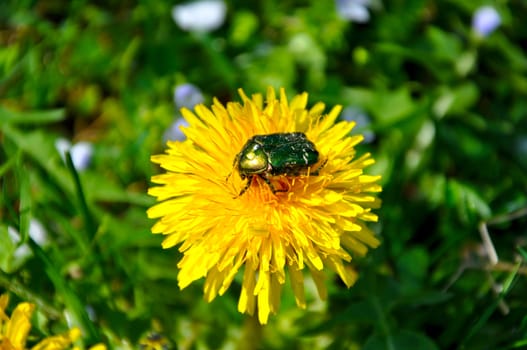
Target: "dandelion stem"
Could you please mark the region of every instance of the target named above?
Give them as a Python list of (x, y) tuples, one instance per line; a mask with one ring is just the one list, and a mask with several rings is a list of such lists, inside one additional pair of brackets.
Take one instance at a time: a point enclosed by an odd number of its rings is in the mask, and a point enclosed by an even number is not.
[(258, 314), (256, 309), (254, 315), (248, 316), (244, 323), (242, 337), (238, 347), (239, 350), (246, 349), (263, 349), (261, 342), (262, 338), (262, 327), (258, 320)]

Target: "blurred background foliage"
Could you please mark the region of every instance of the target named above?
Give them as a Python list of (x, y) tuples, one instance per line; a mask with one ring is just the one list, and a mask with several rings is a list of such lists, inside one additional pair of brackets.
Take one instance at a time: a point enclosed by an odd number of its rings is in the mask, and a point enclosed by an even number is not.
[[(175, 20), (175, 1), (69, 1), (9, 0), (0, 2), (0, 289), (9, 292), (14, 300), (29, 300), (40, 308), (35, 328), (43, 334), (56, 333), (74, 324), (82, 327), (86, 346), (102, 340), (114, 349), (137, 348), (140, 338), (157, 331), (172, 349), (319, 349), (505, 349), (527, 347), (526, 253), (527, 219), (527, 57), (523, 48), (527, 45), (527, 2), (520, 0), (478, 1), (431, 0), (265, 1), (228, 1), (214, 28), (198, 27), (211, 14), (203, 11), (189, 28)], [(308, 310), (296, 309), (291, 292), (284, 292), (281, 311), (262, 329), (236, 310), (239, 284), (209, 305), (203, 300), (200, 282), (180, 292), (176, 284), (178, 249), (161, 250), (161, 237), (152, 235), (145, 211), (154, 201), (146, 195), (150, 176), (160, 171), (149, 162), (150, 155), (162, 152), (167, 132), (180, 116), (174, 102), (174, 88), (192, 84), (207, 105), (215, 95), (220, 101), (239, 100), (236, 89), (241, 86), (248, 94), (265, 91), (267, 86), (284, 87), (290, 96), (303, 91), (310, 92), (310, 102), (323, 101), (330, 107), (337, 104), (345, 106), (342, 118), (355, 119), (368, 140), (357, 148), (360, 153), (371, 151), (378, 162), (369, 172), (383, 174), (381, 221), (374, 226), (384, 244), (359, 262), (360, 280), (350, 291), (336, 279), (327, 279), (330, 290), (328, 302), (319, 301), (311, 289)], [(490, 6), (498, 17), (494, 27), (482, 28), (475, 18), (482, 6)], [(88, 145), (84, 163), (77, 163), (74, 148), (81, 142)], [(62, 158), (55, 145), (62, 138), (73, 158)], [(493, 260), (493, 250), (486, 237), (490, 237), (500, 260)]]

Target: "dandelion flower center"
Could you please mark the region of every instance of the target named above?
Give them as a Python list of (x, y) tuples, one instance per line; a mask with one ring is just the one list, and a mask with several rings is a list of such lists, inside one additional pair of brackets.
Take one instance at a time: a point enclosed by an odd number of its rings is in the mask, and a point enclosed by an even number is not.
[[(269, 89), (264, 103), (262, 95), (257, 94), (249, 98), (240, 90), (242, 103), (230, 102), (225, 106), (215, 99), (210, 109), (202, 105), (195, 106), (194, 112), (183, 108), (182, 113), (189, 126), (183, 130), (186, 137), (185, 141), (169, 141), (166, 153), (151, 158), (167, 172), (151, 177), (156, 186), (149, 189), (149, 194), (157, 198), (158, 203), (148, 210), (148, 217), (158, 219), (151, 232), (166, 235), (162, 245), (165, 249), (178, 245), (183, 257), (179, 263), (178, 283), (181, 289), (204, 276), (204, 297), (209, 301), (226, 292), (238, 272), (243, 273), (242, 288), (238, 306), (240, 312), (252, 314), (257, 310), (259, 322), (266, 324), (270, 313), (276, 313), (279, 306), (281, 289), (286, 280), (286, 270), (298, 306), (304, 308), (306, 304), (304, 293), (304, 270), (311, 272), (321, 298), (327, 297), (323, 269), (335, 271), (349, 288), (358, 277), (349, 263), (353, 256), (365, 254), (369, 247), (378, 247), (379, 241), (364, 223), (378, 220), (371, 210), (381, 205), (373, 193), (380, 192), (379, 176), (366, 175), (362, 170), (374, 162), (369, 154), (356, 157), (354, 146), (362, 140), (361, 135), (349, 136), (355, 123), (337, 120), (341, 107), (335, 107), (327, 114), (323, 114), (324, 106), (321, 102), (307, 110), (307, 94), (303, 93), (288, 101), (282, 88), (278, 98), (273, 89)], [(276, 135), (258, 140), (265, 151), (262, 157), (244, 151), (248, 141), (259, 135)], [(247, 155), (247, 163), (239, 163), (242, 155)]]

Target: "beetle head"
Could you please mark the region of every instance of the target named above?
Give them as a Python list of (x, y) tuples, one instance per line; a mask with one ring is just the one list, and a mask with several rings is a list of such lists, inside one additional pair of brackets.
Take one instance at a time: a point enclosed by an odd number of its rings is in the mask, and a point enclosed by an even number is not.
[(262, 173), (266, 171), (268, 167), (268, 159), (267, 155), (259, 144), (255, 142), (247, 144), (239, 155), (238, 165), (238, 169), (241, 175), (258, 174)]

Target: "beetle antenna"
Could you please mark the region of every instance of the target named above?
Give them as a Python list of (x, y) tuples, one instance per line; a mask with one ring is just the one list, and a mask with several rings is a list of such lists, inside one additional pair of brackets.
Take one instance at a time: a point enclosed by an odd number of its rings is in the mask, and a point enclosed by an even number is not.
[(236, 155), (235, 159), (234, 159), (231, 172), (228, 174), (225, 180), (227, 182), (231, 175), (232, 175), (233, 169), (234, 169), (236, 165), (239, 160), (239, 155), (240, 154)]

